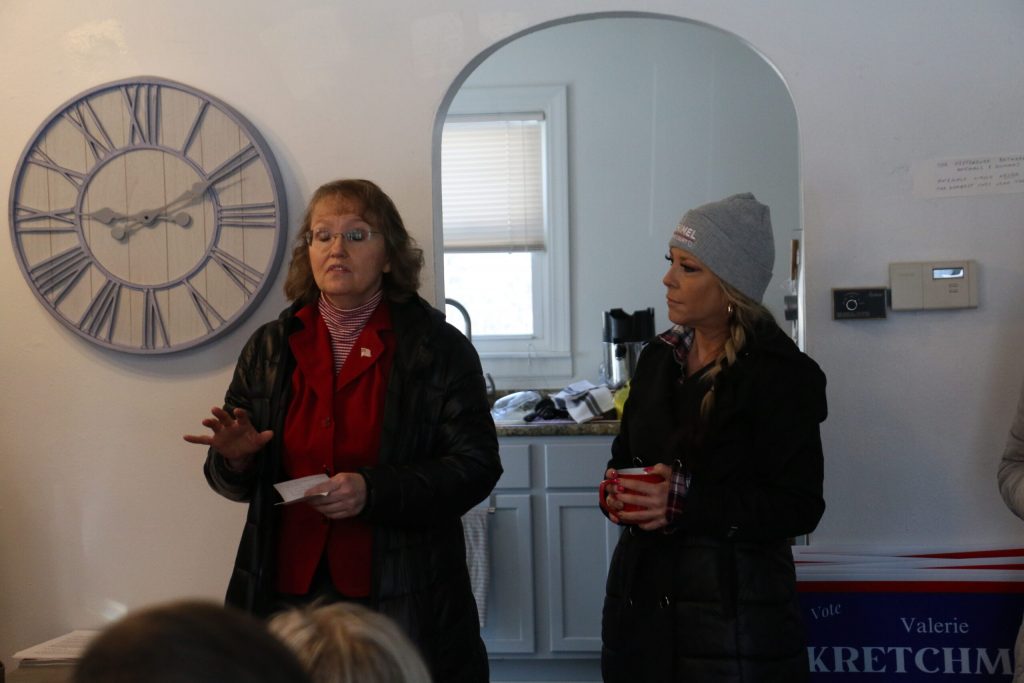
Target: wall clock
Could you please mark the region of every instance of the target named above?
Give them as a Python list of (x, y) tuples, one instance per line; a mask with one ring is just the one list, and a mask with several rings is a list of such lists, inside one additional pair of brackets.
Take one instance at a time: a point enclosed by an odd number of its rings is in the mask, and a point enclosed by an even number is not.
[(98, 86), (73, 98), (45, 120), (29, 142), (15, 170), (10, 199), (10, 227), (16, 258), (36, 298), (62, 323), (82, 337), (100, 346), (138, 354), (167, 353), (195, 347), (227, 332), (254, 309), (271, 284), (285, 246), (287, 214), (279, 171), (266, 143), (254, 127), (227, 104), (194, 88), (160, 78), (138, 77)]

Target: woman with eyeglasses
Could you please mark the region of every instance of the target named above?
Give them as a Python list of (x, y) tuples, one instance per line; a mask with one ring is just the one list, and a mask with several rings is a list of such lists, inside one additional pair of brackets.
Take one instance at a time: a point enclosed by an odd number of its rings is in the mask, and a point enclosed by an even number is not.
[[(422, 652), (436, 681), (488, 681), (488, 666), (466, 565), (461, 516), (489, 494), (502, 471), (479, 358), (468, 340), (416, 294), (423, 259), (389, 196), (367, 180), (340, 180), (321, 186), (309, 201), (284, 287), (292, 306), (253, 334), (241, 354), (223, 406), (202, 422), (210, 433), (185, 436), (186, 441), (210, 447), (204, 470), (212, 489), (232, 500), (249, 502), (248, 514), (227, 592), (227, 603), (264, 616), (283, 609), (313, 603), (349, 601), (369, 606), (396, 620)], [(274, 483), (322, 474), (297, 503), (281, 505)]]

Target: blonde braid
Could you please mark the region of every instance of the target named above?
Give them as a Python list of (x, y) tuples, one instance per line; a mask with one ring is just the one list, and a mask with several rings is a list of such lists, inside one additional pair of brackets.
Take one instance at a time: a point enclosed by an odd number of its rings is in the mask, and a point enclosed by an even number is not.
[(734, 364), (740, 352), (746, 344), (748, 333), (762, 320), (774, 320), (772, 313), (760, 303), (747, 297), (723, 281), (719, 281), (732, 313), (729, 325), (729, 333), (722, 350), (700, 380), (711, 385), (701, 401), (700, 412), (701, 419), (707, 422), (714, 406), (715, 379), (724, 368)]

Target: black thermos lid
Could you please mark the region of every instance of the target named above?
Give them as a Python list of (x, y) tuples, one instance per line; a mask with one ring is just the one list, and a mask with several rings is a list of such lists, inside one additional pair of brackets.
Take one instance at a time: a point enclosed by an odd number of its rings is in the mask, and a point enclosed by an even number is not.
[(602, 341), (612, 343), (635, 342), (645, 341), (654, 335), (654, 309), (649, 307), (645, 310), (639, 310), (630, 315), (619, 308), (610, 309), (603, 314), (604, 323)]
[(655, 333), (654, 318), (654, 310), (651, 306), (646, 309), (635, 311), (633, 315), (633, 323), (634, 341), (646, 341), (653, 337)]

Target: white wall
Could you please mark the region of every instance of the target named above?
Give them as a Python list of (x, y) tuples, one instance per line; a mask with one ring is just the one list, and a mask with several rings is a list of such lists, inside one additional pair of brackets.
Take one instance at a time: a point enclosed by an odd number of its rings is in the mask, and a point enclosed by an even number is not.
[[(489, 56), (462, 85), (468, 88), (531, 85), (565, 85), (568, 99), (570, 257), (574, 378), (596, 381), (602, 356), (602, 312), (615, 307), (629, 312), (654, 307), (657, 331), (668, 327), (662, 278), (668, 266), (663, 258), (669, 236), (686, 209), (738, 192), (752, 192), (771, 207), (776, 240), (775, 275), (766, 293), (765, 302), (783, 322), (783, 297), (789, 293), (789, 241), (800, 234), (797, 122), (791, 99), (781, 78), (764, 59), (736, 36), (701, 24), (654, 18), (618, 17), (556, 25), (516, 39)], [(532, 387), (560, 387), (560, 383), (536, 384)]]
[[(911, 194), (910, 163), (926, 158), (1024, 151), (1023, 5), (1016, 0), (962, 3), (951, 0), (722, 1), (641, 0), (628, 7), (700, 20), (740, 35), (775, 64), (791, 88), (800, 128), (807, 263), (807, 348), (828, 373), (832, 417), (825, 425), (827, 513), (813, 541), (948, 544), (1018, 541), (1022, 528), (996, 497), (994, 472), (1024, 369), (1023, 195), (919, 200)], [(126, 76), (150, 74), (178, 80), (215, 94), (240, 110), (264, 132), (282, 167), (293, 217), (316, 184), (341, 175), (373, 177), (394, 196), (415, 235), (431, 253), (431, 137), (437, 108), (458, 73), (489, 45), (535, 25), (579, 12), (623, 9), (610, 0), (478, 3), (471, 0), (392, 0), (382, 3), (246, 0), (102, 1), (8, 0), (0, 5), (0, 87), (4, 133), (0, 141), (0, 187), (9, 187), (14, 164), (35, 128), (57, 105), (91, 86)], [(241, 329), (209, 348), (170, 358), (136, 358), (92, 349), (49, 317), (29, 292), (6, 240), (0, 242), (0, 387), (0, 655), (75, 627), (94, 626), (114, 604), (132, 607), (170, 596), (222, 594), (240, 528), (243, 511), (206, 490), (200, 471), (203, 454), (180, 440), (221, 397), (235, 356), (247, 332), (284, 305), (279, 293), (269, 298)], [(886, 284), (888, 261), (972, 257), (981, 264), (981, 307), (972, 311), (897, 314), (882, 322), (832, 322), (830, 287)]]

